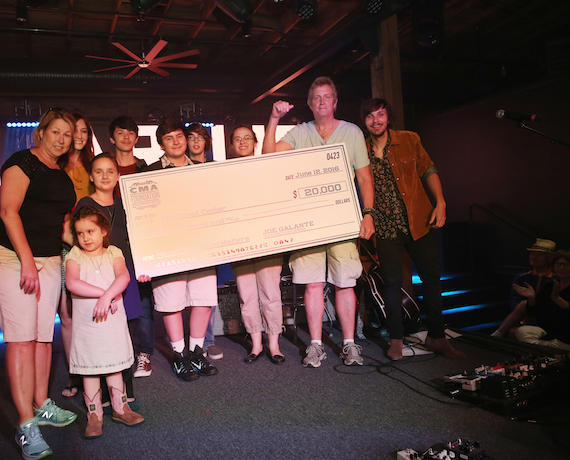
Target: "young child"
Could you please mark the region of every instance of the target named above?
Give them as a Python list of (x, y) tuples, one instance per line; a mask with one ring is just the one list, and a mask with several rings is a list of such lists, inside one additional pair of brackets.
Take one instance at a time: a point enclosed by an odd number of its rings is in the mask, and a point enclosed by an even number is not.
[[(142, 306), (143, 302), (139, 284), (136, 279), (130, 246), (128, 239), (125, 214), (121, 199), (113, 194), (120, 175), (115, 157), (110, 152), (104, 152), (94, 157), (88, 168), (89, 177), (95, 188), (95, 192), (89, 196), (81, 198), (76, 206), (74, 213), (86, 206), (92, 206), (99, 210), (110, 222), (109, 237), (109, 244), (117, 247), (122, 251), (130, 277), (130, 281), (123, 295), (123, 301), (129, 325), (141, 315), (143, 310)], [(126, 385), (129, 406), (134, 410), (138, 409), (139, 405), (134, 395), (132, 368), (123, 370), (123, 379)], [(110, 414), (109, 402), (110, 398), (107, 388), (102, 380), (102, 400), (105, 414)]]
[(129, 284), (130, 276), (121, 250), (114, 246), (106, 247), (110, 229), (110, 222), (96, 207), (86, 206), (74, 214), (70, 222), (74, 245), (66, 259), (66, 287), (72, 294), (73, 316), (73, 328), (70, 358), (70, 373), (83, 375), (84, 398), (88, 411), (88, 422), (85, 432), (85, 438), (102, 436), (103, 413), (101, 398), (100, 375), (104, 374), (111, 394), (112, 414), (113, 420), (118, 421), (130, 426), (143, 422), (144, 418), (131, 410), (127, 402), (126, 390), (121, 371), (131, 366), (134, 360), (133, 351), (121, 294)]

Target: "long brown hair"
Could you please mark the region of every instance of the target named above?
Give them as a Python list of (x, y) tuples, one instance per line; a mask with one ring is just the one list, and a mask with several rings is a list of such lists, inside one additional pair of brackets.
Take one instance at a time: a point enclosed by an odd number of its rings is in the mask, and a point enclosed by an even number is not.
[[(93, 137), (93, 131), (91, 126), (86, 116), (77, 112), (75, 112), (72, 114), (76, 122), (83, 120), (87, 126), (88, 136), (87, 142), (83, 149), (80, 152), (79, 157), (82, 164), (84, 168), (88, 171), (88, 168), (94, 156)], [(58, 159), (58, 163), (61, 169), (65, 168), (69, 162), (69, 151)], [(73, 145), (74, 141), (72, 141), (72, 146), (70, 147), (70, 151), (74, 148)]]

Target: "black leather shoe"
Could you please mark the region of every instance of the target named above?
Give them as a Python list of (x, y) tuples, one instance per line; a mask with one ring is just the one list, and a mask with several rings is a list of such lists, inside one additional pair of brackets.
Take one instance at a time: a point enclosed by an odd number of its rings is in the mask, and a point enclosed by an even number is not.
[(277, 354), (275, 355), (270, 356), (270, 358), (271, 362), (277, 365), (282, 364), (285, 362), (285, 357), (282, 355)]
[(254, 362), (257, 361), (260, 355), (261, 354), (257, 354), (251, 353), (245, 358), (244, 357), (244, 362), (249, 364)]

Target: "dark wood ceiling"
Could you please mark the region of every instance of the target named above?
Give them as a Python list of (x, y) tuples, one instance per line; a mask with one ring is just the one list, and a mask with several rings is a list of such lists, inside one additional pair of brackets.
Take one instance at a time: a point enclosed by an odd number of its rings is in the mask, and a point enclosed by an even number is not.
[[(302, 21), (294, 11), (294, 0), (250, 0), (253, 14), (247, 25), (250, 33), (218, 7), (215, 0), (163, 0), (141, 17), (128, 0), (0, 0), (0, 94), (13, 100), (60, 94), (106, 98), (125, 96), (199, 101), (205, 116), (217, 121), (221, 118), (257, 117), (277, 97), (303, 104), (310, 81), (318, 75), (329, 75), (339, 83), (342, 97), (356, 102), (370, 96), (370, 54), (376, 52), (373, 27), (380, 17), (372, 18), (363, 10), (363, 0), (319, 0), (316, 21)], [(474, 101), (511, 88), (543, 79), (566, 75), (570, 72), (570, 0), (384, 0), (382, 18), (397, 10), (404, 102), (408, 115), (419, 116)], [(198, 65), (196, 69), (168, 68), (169, 76), (164, 77), (143, 68), (130, 79), (123, 79), (134, 67), (101, 72), (94, 71), (124, 63), (85, 58), (90, 55), (119, 59), (131, 59), (111, 43), (116, 41), (137, 55), (149, 52), (160, 39), (168, 42), (159, 57), (196, 49), (200, 53), (170, 62)], [(414, 32), (414, 17), (423, 6), (432, 6), (442, 3), (443, 34), (437, 46), (425, 46), (425, 38)], [(26, 4), (27, 22), (17, 21), (16, 3)]]

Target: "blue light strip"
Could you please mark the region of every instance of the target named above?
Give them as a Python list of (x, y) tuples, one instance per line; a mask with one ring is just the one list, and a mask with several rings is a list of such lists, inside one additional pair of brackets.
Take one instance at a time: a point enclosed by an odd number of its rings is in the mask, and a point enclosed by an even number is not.
[(450, 291), (442, 292), (441, 296), (446, 296), (457, 295), (465, 293), (472, 292), (468, 290), (453, 290), (455, 291)]
[(444, 310), (442, 313), (445, 315), (462, 312), (476, 310), (488, 307), (494, 305), (490, 303), (486, 303), (488, 304), (481, 304), (471, 305), (460, 307), (453, 308)]
[[(420, 277), (417, 275), (413, 275), (412, 278), (412, 283), (415, 284), (422, 284)], [(455, 278), (453, 277), (455, 276), (443, 276), (439, 279), (442, 281)]]
[(6, 125), (7, 128), (23, 128), (21, 127), (28, 128), (34, 128), (38, 126), (39, 122), (35, 121), (37, 122), (7, 122)]
[[(214, 123), (210, 122), (207, 122), (203, 123), (199, 123), (206, 128), (210, 128), (214, 127)], [(191, 123), (187, 122), (186, 122), (184, 126), (187, 127), (189, 127)]]
[[(442, 292), (441, 295), (443, 297), (448, 296), (457, 295), (465, 293), (472, 292), (468, 290), (456, 290), (454, 291), (450, 291)], [(423, 296), (418, 296), (418, 299), (423, 299)]]
[(476, 330), (485, 329), (496, 328), (502, 324), (502, 322), (498, 321), (496, 322), (491, 322), (462, 328), (460, 329), (467, 331), (472, 331)]

